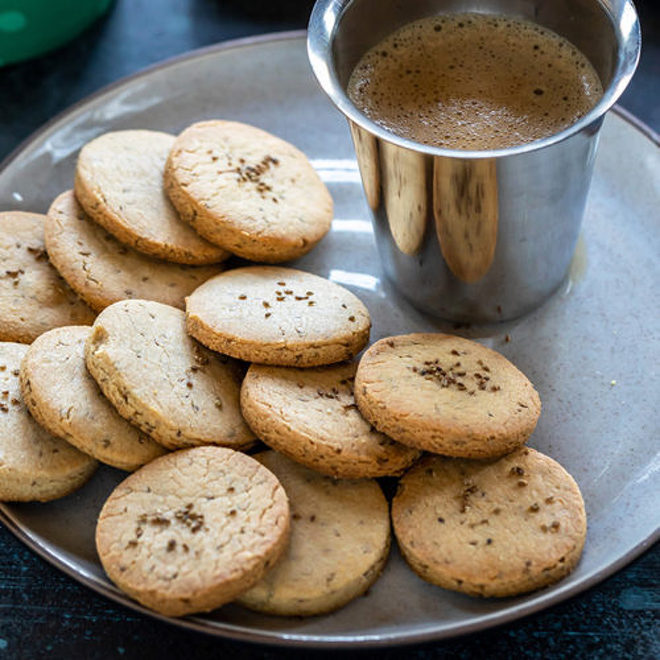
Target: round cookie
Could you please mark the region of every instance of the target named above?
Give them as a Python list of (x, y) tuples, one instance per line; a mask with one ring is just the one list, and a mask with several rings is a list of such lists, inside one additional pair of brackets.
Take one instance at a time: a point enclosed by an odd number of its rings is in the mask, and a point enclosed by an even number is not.
[(420, 456), (419, 451), (397, 443), (374, 429), (359, 413), (353, 397), (353, 385), (356, 363), (343, 363), (336, 365), (304, 369), (255, 365), (250, 367), (241, 387), (241, 407), (244, 417), (256, 435), (271, 447), (292, 459), (316, 471), (338, 478), (352, 479), (400, 474)]
[(305, 155), (290, 144), (260, 129), (237, 122), (211, 120), (194, 124), (182, 132), (176, 139), (165, 168), (165, 185), (168, 195), (184, 220), (188, 222), (205, 238), (244, 258), (271, 263), (294, 259), (308, 252), (329, 230), (333, 214), (333, 205), (331, 196)]
[(186, 334), (184, 313), (179, 310), (153, 301), (131, 300), (117, 303), (105, 309), (97, 318), (86, 343), (85, 354), (87, 368), (105, 394), (121, 415), (165, 447), (172, 449), (208, 444), (244, 449), (253, 443), (254, 436), (242, 417), (239, 409), (240, 367), (232, 359), (214, 353), (201, 346)]
[(314, 472), (273, 451), (256, 454), (256, 459), (272, 472), (281, 482), (289, 499), (292, 517), (290, 542), (280, 561), (253, 587), (238, 598), (237, 603), (264, 613), (288, 616), (308, 616), (326, 613), (341, 607), (367, 591), (379, 576), (387, 560), (390, 546), (389, 505), (375, 480), (338, 481)]
[(307, 272), (281, 267), (256, 266), (234, 269), (211, 279), (194, 291), (186, 300), (187, 330), (198, 340), (212, 349), (247, 361), (273, 365), (308, 367), (334, 363), (351, 358), (361, 350), (368, 341), (370, 326), (370, 315), (363, 303), (354, 295), (339, 285)]
[(478, 596), (509, 596), (527, 592), (554, 583), (571, 572), (579, 560), (586, 537), (586, 516), (582, 497), (575, 481), (555, 460), (525, 446), (504, 457), (489, 461), (474, 461), (428, 456), (410, 470), (402, 479), (392, 505), (393, 526), (402, 553), (415, 572), (425, 580), (442, 587)]
[(0, 212), (0, 341), (29, 343), (44, 332), (58, 326), (77, 324), (92, 324), (95, 314), (69, 287), (49, 262), (44, 243), (44, 215), (14, 211)]
[(45, 225), (45, 241), (49, 256), (53, 264), (68, 283), (94, 310), (99, 311), (119, 300), (135, 298), (152, 300), (183, 308), (185, 297), (204, 281), (222, 270), (221, 266), (190, 266), (170, 263), (148, 257), (120, 243), (100, 226), (89, 219), (76, 200), (72, 191), (67, 191), (56, 198), (49, 209)]
[(37, 422), (55, 436), (67, 441), (78, 449), (102, 462), (117, 468), (131, 471), (165, 453), (163, 447), (141, 432), (120, 416), (100, 391), (96, 383), (86, 370), (84, 352), (85, 342), (91, 332), (91, 328), (83, 326), (70, 326), (55, 329), (43, 334), (29, 347), (21, 365), (20, 382), (23, 398), (30, 412)]
[(165, 193), (163, 185), (163, 171), (170, 150), (175, 140), (174, 136), (161, 132), (145, 130), (126, 130), (107, 133), (96, 138), (83, 147), (78, 157), (75, 179), (75, 195), (86, 213), (124, 244), (151, 256), (179, 263), (200, 265), (219, 262), (228, 257), (229, 253), (201, 237), (186, 223), (181, 220)]
[(30, 416), (21, 397), (19, 382), (19, 367), (28, 347), (23, 344), (1, 342), (0, 347), (0, 501), (48, 501), (62, 497), (81, 487), (93, 474), (97, 466), (97, 462), (59, 438), (53, 437)]
[(275, 476), (251, 457), (229, 449), (216, 447), (199, 447), (171, 453), (152, 462), (131, 475), (114, 490), (101, 510), (96, 529), (96, 547), (104, 569), (115, 584), (140, 603), (165, 615), (176, 616), (212, 610), (230, 601), (257, 582), (282, 553), (288, 541), (290, 518), (287, 496)]
[(469, 458), (486, 458), (502, 455), (523, 444), (534, 430), (540, 414), (541, 404), (537, 392), (527, 378), (502, 355), (475, 342), (453, 335), (421, 333), (384, 338), (365, 351), (358, 367), (355, 383), (355, 399), (361, 412), (377, 429), (404, 444), (440, 454)]

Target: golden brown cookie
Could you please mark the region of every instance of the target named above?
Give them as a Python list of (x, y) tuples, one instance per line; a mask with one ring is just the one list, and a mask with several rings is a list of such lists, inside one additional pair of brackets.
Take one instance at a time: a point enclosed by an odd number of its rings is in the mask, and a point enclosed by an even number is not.
[(359, 352), (369, 339), (370, 319), (367, 309), (357, 297), (341, 286), (313, 274), (288, 268), (263, 266), (234, 269), (213, 278), (197, 289), (186, 300), (187, 331), (211, 349), (248, 361), (281, 366), (317, 366), (349, 359)]
[(333, 213), (332, 198), (305, 155), (292, 145), (262, 130), (242, 123), (218, 120), (211, 120), (193, 124), (178, 136), (171, 151), (165, 170), (165, 185), (168, 195), (182, 217), (207, 239), (244, 258), (272, 263), (294, 259), (308, 252), (329, 230)]
[(117, 301), (131, 298), (154, 300), (183, 309), (185, 296), (210, 277), (222, 271), (221, 266), (190, 266), (170, 263), (149, 257), (122, 244), (88, 217), (76, 200), (72, 191), (67, 191), (56, 198), (49, 209), (45, 227), (46, 246), (52, 263), (73, 289), (97, 312)]
[(425, 580), (445, 588), (479, 596), (509, 596), (531, 591), (556, 582), (571, 572), (579, 560), (586, 537), (586, 514), (579, 488), (571, 476), (554, 460), (530, 448), (524, 447), (496, 460), (476, 461), (427, 456), (403, 477), (392, 505), (392, 517), (395, 533), (402, 553), (415, 572)]
[(163, 188), (163, 176), (164, 166), (175, 138), (167, 133), (145, 130), (126, 130), (106, 133), (86, 144), (78, 156), (75, 180), (75, 195), (86, 213), (122, 243), (148, 255), (173, 262), (198, 265), (216, 263), (228, 257), (229, 253), (204, 239), (178, 217)]
[(424, 450), (456, 457), (483, 458), (498, 456), (511, 451), (525, 442), (535, 428), (541, 409), (539, 396), (529, 380), (502, 355), (475, 342), (453, 335), (420, 333), (390, 337), (380, 340), (365, 352), (358, 367), (355, 384), (355, 398), (361, 412), (377, 429), (404, 444)]
[(359, 413), (353, 395), (353, 385), (356, 363), (342, 363), (337, 365), (305, 369), (256, 365), (250, 367), (241, 387), (241, 409), (246, 420), (256, 435), (272, 448), (309, 468), (334, 477), (352, 479), (400, 474), (420, 456), (419, 451), (396, 442), (375, 430)]
[(133, 470), (165, 453), (163, 447), (141, 432), (120, 416), (101, 392), (86, 368), (84, 353), (85, 342), (91, 332), (91, 328), (86, 326), (65, 326), (43, 334), (29, 347), (21, 365), (20, 381), (23, 398), (32, 416), (46, 429), (55, 436), (67, 441), (78, 449), (102, 462), (124, 470)]
[(267, 451), (254, 456), (258, 461), (275, 474), (284, 487), (290, 502), (292, 519), (290, 542), (281, 560), (254, 587), (237, 598), (238, 603), (257, 611), (284, 616), (310, 616), (329, 612), (341, 607), (365, 592), (379, 576), (387, 560), (390, 544), (389, 505), (375, 480), (338, 481), (314, 472), (273, 451)]
[(69, 287), (49, 262), (44, 243), (44, 215), (14, 211), (0, 212), (0, 341), (30, 343), (43, 332), (62, 325), (91, 324), (95, 314)]
[(230, 601), (256, 583), (284, 551), (288, 539), (290, 514), (286, 494), (275, 476), (251, 457), (229, 449), (216, 447), (199, 447), (171, 453), (155, 460), (130, 476), (113, 491), (101, 510), (96, 529), (96, 547), (104, 569), (112, 581), (130, 596), (146, 606), (168, 616), (176, 616), (212, 610)]
[(48, 501), (62, 497), (78, 489), (91, 477), (97, 466), (97, 462), (61, 439), (52, 436), (31, 417), (22, 399), (19, 384), (19, 367), (28, 347), (23, 344), (0, 342), (0, 501)]
[(184, 313), (177, 309), (154, 301), (133, 300), (119, 302), (105, 309), (97, 318), (86, 344), (85, 354), (87, 367), (105, 395), (122, 416), (167, 448), (172, 449), (208, 444), (214, 444), (242, 450), (252, 444), (254, 436), (242, 417), (239, 409), (240, 373), (238, 365), (228, 357), (210, 352), (186, 334)]

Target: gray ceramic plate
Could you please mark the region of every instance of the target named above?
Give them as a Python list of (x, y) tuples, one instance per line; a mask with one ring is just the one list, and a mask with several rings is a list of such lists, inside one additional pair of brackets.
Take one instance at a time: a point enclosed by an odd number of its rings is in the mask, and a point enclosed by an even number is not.
[[(543, 415), (530, 443), (560, 461), (578, 479), (589, 515), (589, 532), (584, 554), (576, 571), (558, 585), (524, 597), (482, 601), (438, 589), (417, 579), (394, 550), (384, 574), (367, 595), (332, 615), (306, 619), (264, 617), (231, 605), (205, 616), (177, 620), (178, 625), (236, 639), (315, 646), (374, 645), (437, 639), (486, 628), (537, 611), (593, 585), (630, 561), (658, 538), (660, 480), (658, 442), (660, 311), (658, 258), (660, 247), (658, 223), (660, 155), (654, 140), (623, 116), (611, 114), (605, 124), (583, 233), (571, 275), (564, 288), (537, 312), (507, 327), (481, 328), (468, 332), (511, 358), (532, 380), (543, 398)], [(54, 120), (10, 158), (0, 173), (0, 208), (45, 211), (56, 194), (71, 186), (76, 154), (84, 143), (104, 131), (123, 128), (150, 128), (176, 133), (193, 121), (218, 116), (253, 123), (293, 142), (308, 154), (336, 200), (336, 215), (331, 234), (298, 265), (346, 285), (367, 303), (374, 321), (373, 340), (394, 333), (447, 328), (416, 312), (382, 279), (346, 123), (317, 88), (308, 66), (302, 33), (224, 44), (174, 60), (112, 86)], [(82, 491), (55, 503), (0, 506), (0, 518), (20, 539), (52, 563), (86, 585), (119, 602), (145, 612), (106, 581), (92, 544), (95, 519), (103, 501), (123, 475), (106, 467)]]

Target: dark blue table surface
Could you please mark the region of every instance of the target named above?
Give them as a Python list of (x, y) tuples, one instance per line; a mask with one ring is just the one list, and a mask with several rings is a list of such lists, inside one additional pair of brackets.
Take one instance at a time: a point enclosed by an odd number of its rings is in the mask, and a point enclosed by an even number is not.
[[(110, 14), (68, 45), (39, 59), (0, 70), (0, 160), (52, 116), (104, 85), (165, 58), (220, 41), (257, 34), (305, 27), (311, 3), (305, 0), (264, 1), (160, 0), (118, 0)], [(0, 526), (0, 658), (176, 658), (180, 657), (307, 658), (325, 653), (235, 643), (182, 630), (132, 612), (86, 589), (33, 554)], [(656, 546), (618, 573), (584, 593), (550, 609), (508, 625), (448, 641), (370, 652), (342, 652), (343, 656), (420, 659), (490, 657), (533, 658), (660, 658), (660, 627), (657, 614), (660, 608), (660, 546)], [(660, 2), (656, 0), (639, 0), (644, 43), (639, 71), (620, 103), (656, 131), (660, 131)]]

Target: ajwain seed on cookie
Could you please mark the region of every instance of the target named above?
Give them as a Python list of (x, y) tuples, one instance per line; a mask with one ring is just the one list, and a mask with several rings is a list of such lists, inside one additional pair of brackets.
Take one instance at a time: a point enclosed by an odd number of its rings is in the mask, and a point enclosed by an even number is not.
[(210, 351), (186, 334), (184, 313), (178, 309), (152, 301), (131, 300), (118, 302), (105, 309), (97, 318), (86, 343), (85, 356), (87, 367), (103, 392), (120, 414), (165, 447), (175, 449), (208, 444), (244, 449), (253, 443), (254, 435), (243, 419), (239, 408), (240, 372), (235, 360)]
[(419, 451), (396, 442), (373, 428), (359, 413), (353, 395), (353, 385), (356, 363), (351, 362), (315, 368), (298, 368), (251, 365), (241, 386), (241, 409), (246, 420), (256, 435), (273, 449), (314, 470), (337, 478), (352, 479), (402, 474), (420, 455)]
[(369, 479), (353, 480), (336, 480), (312, 471), (273, 451), (256, 454), (255, 459), (275, 474), (282, 484), (290, 501), (291, 513), (291, 538), (281, 559), (257, 584), (238, 598), (236, 602), (256, 611), (283, 616), (312, 616), (333, 611), (366, 592), (379, 576), (387, 560), (390, 546), (390, 525), (388, 504), (377, 482)]
[(191, 266), (167, 262), (147, 256), (123, 244), (87, 216), (71, 190), (58, 196), (50, 206), (45, 225), (45, 241), (50, 259), (61, 275), (78, 294), (96, 311), (100, 311), (112, 303), (126, 299), (148, 299), (183, 308), (185, 296), (207, 279), (223, 270), (220, 265)]
[(186, 223), (181, 220), (165, 193), (163, 185), (163, 170), (170, 150), (175, 140), (174, 136), (162, 132), (147, 130), (124, 130), (105, 133), (86, 144), (80, 151), (77, 162), (75, 180), (75, 195), (86, 213), (122, 243), (150, 256), (174, 262), (195, 265), (216, 263), (228, 257), (229, 253), (201, 237)]
[(553, 583), (569, 574), (579, 561), (586, 537), (586, 513), (579, 488), (567, 471), (551, 458), (528, 447), (523, 447), (503, 457), (488, 461), (474, 461), (433, 456), (425, 457), (402, 478), (392, 505), (393, 526), (402, 554), (415, 572), (425, 580), (442, 587), (478, 596), (510, 596), (531, 591)]
[(474, 341), (446, 334), (418, 333), (384, 338), (372, 345), (363, 355), (357, 370), (355, 384), (355, 399), (361, 412), (377, 429), (404, 444), (434, 453), (467, 458), (485, 458), (503, 455), (522, 445), (532, 433), (540, 415), (541, 406), (540, 397), (527, 377), (502, 355)]
[(329, 364), (352, 358), (367, 344), (371, 324), (368, 310), (356, 296), (343, 287), (317, 275), (295, 269), (271, 266), (253, 266), (233, 269), (213, 278), (196, 289), (186, 300), (186, 318), (188, 332), (203, 344), (216, 351), (247, 361), (271, 365), (308, 367)]
[(45, 215), (15, 211), (0, 212), (0, 263), (2, 267), (0, 279), (0, 340), (5, 341), (29, 343), (41, 334), (53, 328), (65, 325), (87, 325), (93, 322), (95, 314), (73, 291), (49, 261), (44, 240)]
[(0, 342), (0, 501), (48, 501), (62, 497), (78, 489), (92, 476), (98, 465), (95, 460), (63, 440), (53, 436), (31, 417), (22, 399), (19, 383), (20, 364), (29, 348), (24, 344)]
[(111, 580), (128, 595), (144, 605), (167, 616), (177, 616), (213, 610), (232, 600), (255, 584), (283, 553), (289, 536), (290, 515), (287, 495), (276, 477), (253, 458), (227, 448), (213, 447), (198, 447), (170, 453), (146, 465), (118, 485), (105, 503), (99, 515), (96, 531), (96, 546), (103, 567)]
[(165, 453), (164, 448), (120, 416), (102, 393), (86, 368), (84, 352), (85, 343), (91, 332), (91, 326), (66, 326), (44, 333), (31, 344), (21, 364), (20, 382), (23, 398), (32, 416), (46, 429), (55, 436), (65, 440), (80, 450), (102, 462), (123, 470), (133, 470)]
[(333, 212), (332, 197), (304, 154), (292, 145), (260, 129), (243, 123), (219, 120), (210, 120), (193, 124), (178, 136), (172, 148), (165, 169), (165, 184), (168, 195), (183, 219), (208, 240), (246, 259), (271, 263), (286, 261), (302, 256), (314, 247), (330, 229)]

